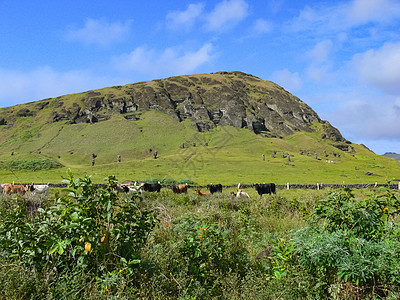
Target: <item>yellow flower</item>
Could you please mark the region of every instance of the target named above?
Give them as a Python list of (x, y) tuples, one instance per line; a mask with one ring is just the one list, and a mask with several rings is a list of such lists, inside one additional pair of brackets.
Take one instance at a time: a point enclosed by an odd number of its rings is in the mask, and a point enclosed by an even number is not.
[(87, 252), (91, 251), (91, 243), (89, 242), (85, 242), (85, 249)]
[(203, 238), (201, 237), (203, 236), (199, 236), (199, 239)]

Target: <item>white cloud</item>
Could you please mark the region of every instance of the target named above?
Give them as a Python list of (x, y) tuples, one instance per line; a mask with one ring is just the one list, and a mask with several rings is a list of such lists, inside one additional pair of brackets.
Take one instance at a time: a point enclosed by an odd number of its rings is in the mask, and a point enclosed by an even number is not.
[(57, 72), (47, 66), (28, 71), (16, 71), (0, 69), (0, 106), (7, 106), (34, 101), (42, 99), (56, 97), (65, 94), (80, 92), (96, 88), (100, 88), (112, 83), (108, 80), (93, 76), (90, 72), (80, 70), (65, 72)]
[(400, 42), (396, 43), (385, 43), (380, 49), (372, 49), (362, 53), (354, 55), (351, 64), (355, 69), (362, 81), (380, 89), (385, 92), (397, 95), (400, 95)]
[(285, 89), (291, 92), (299, 91), (302, 87), (302, 82), (300, 76), (298, 72), (292, 73), (287, 69), (283, 69), (275, 72), (271, 75), (272, 80), (276, 83), (281, 86)]
[(347, 20), (349, 24), (356, 25), (365, 24), (369, 22), (383, 22), (383, 23), (391, 21), (394, 18), (398, 18), (400, 11), (400, 3), (396, 0), (355, 0), (348, 6), (347, 13)]
[(398, 125), (398, 121), (400, 117), (400, 110), (393, 103), (389, 103), (386, 105), (382, 105), (378, 103), (369, 103), (363, 100), (355, 100), (343, 103), (338, 110), (333, 113), (330, 117), (333, 123), (340, 124), (342, 132), (348, 132), (351, 136), (355, 136), (361, 139), (373, 139), (377, 140), (382, 139), (397, 139), (400, 135), (400, 128)]
[[(362, 143), (377, 153), (383, 154), (388, 151), (397, 151), (400, 146), (400, 128), (397, 123), (400, 117), (400, 97), (388, 95), (384, 95), (378, 90), (369, 88), (364, 85), (351, 85), (346, 93), (341, 90), (334, 90), (329, 94), (324, 93), (325, 102), (318, 102), (314, 107), (322, 119), (326, 119), (334, 126), (339, 129), (343, 136), (351, 141), (359, 144)], [(320, 97), (320, 93), (316, 93), (313, 97)]]
[(333, 46), (333, 42), (329, 39), (328, 39), (318, 43), (312, 50), (308, 52), (308, 54), (311, 58), (313, 60), (317, 62), (322, 62), (327, 60), (329, 55), (332, 51)]
[(329, 80), (327, 79), (332, 79), (332, 74), (330, 73), (330, 69), (328, 65), (324, 64), (320, 64), (322, 65), (311, 65), (307, 70), (307, 76), (312, 79), (316, 81), (320, 81), (324, 79)]
[(298, 16), (289, 23), (289, 28), (293, 31), (313, 30), (314, 34), (318, 32), (325, 35), (328, 33), (339, 32), (372, 23), (388, 23), (399, 20), (400, 14), (400, 2), (396, 0), (355, 0), (347, 2), (329, 2), (335, 4), (329, 5), (319, 5), (312, 8), (308, 6), (301, 10)]
[(219, 31), (224, 30), (230, 27), (235, 25), (239, 22), (246, 18), (248, 14), (248, 5), (246, 1), (242, 0), (224, 0), (215, 6), (214, 10), (206, 16), (206, 28), (211, 31)]
[(267, 33), (271, 32), (273, 27), (272, 23), (264, 19), (257, 19), (254, 23), (254, 29), (255, 33), (260, 34)]
[(139, 71), (148, 74), (160, 76), (161, 75), (181, 75), (191, 72), (203, 64), (211, 61), (213, 48), (212, 43), (207, 43), (196, 51), (184, 51), (183, 47), (168, 48), (161, 52), (142, 46), (137, 48), (129, 54), (126, 54), (113, 58), (113, 64), (118, 70), (124, 72)]
[(166, 17), (167, 21), (167, 26), (170, 28), (174, 29), (187, 30), (191, 28), (194, 24), (196, 20), (196, 19), (200, 17), (203, 11), (205, 5), (202, 3), (199, 3), (195, 4), (189, 4), (186, 10), (184, 11), (175, 11), (168, 13)]
[(333, 51), (333, 43), (330, 39), (326, 39), (316, 44), (314, 48), (307, 53), (307, 57), (310, 58), (310, 65), (307, 69), (307, 73), (308, 77), (314, 80), (321, 81), (322, 79), (331, 80), (332, 78), (332, 74), (330, 74), (330, 71), (332, 63), (330, 59), (331, 54)]
[(67, 31), (65, 35), (65, 39), (72, 41), (77, 41), (81, 42), (85, 44), (96, 44), (102, 46), (107, 46), (113, 43), (121, 42), (127, 38), (130, 32), (132, 20), (128, 20), (123, 23), (119, 22), (113, 23), (109, 23), (105, 21), (101, 20), (87, 19), (83, 28), (72, 28)]

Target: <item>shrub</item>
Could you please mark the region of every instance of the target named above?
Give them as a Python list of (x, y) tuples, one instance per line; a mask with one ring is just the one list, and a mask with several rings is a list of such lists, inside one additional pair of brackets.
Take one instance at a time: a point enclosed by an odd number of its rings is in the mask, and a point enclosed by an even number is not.
[(370, 293), (382, 296), (389, 290), (388, 286), (396, 287), (400, 282), (400, 245), (398, 238), (399, 226), (394, 221), (399, 212), (400, 204), (399, 195), (387, 188), (381, 188), (385, 192), (382, 196), (372, 195), (367, 199), (360, 201), (355, 201), (351, 190), (345, 189), (341, 192), (333, 192), (327, 198), (320, 201), (315, 205), (314, 215), (311, 220), (311, 226), (297, 231), (293, 237), (295, 251), (303, 267), (311, 274), (318, 279), (316, 294), (326, 297), (333, 286), (342, 281), (350, 283), (358, 287), (356, 293), (360, 296), (365, 296)]
[(91, 182), (90, 176), (83, 178), (74, 179), (70, 172), (69, 177), (62, 182), (68, 184), (67, 194), (58, 198), (55, 204), (47, 209), (39, 208), (37, 214), (31, 218), (26, 217), (24, 201), (17, 201), (13, 207), (7, 213), (1, 214), (0, 233), (0, 250), (4, 256), (12, 259), (26, 267), (38, 270), (53, 269), (64, 271), (79, 268), (100, 277), (105, 276), (116, 269), (133, 276), (136, 268), (140, 262), (139, 251), (146, 241), (157, 220), (155, 214), (150, 210), (141, 209), (139, 203), (139, 195), (133, 193), (131, 197), (119, 199), (116, 192), (117, 179), (113, 176), (109, 176), (106, 188), (99, 188)]

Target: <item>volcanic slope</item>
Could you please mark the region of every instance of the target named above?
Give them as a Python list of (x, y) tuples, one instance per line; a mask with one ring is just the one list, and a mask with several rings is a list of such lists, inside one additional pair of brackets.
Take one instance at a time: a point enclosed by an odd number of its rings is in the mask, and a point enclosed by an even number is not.
[[(177, 180), (188, 179), (199, 184), (214, 182), (226, 184), (266, 182), (287, 183), (360, 183), (383, 182), (394, 177), (399, 177), (400, 164), (393, 160), (373, 153), (363, 146), (352, 143), (344, 138), (337, 129), (321, 119), (308, 105), (276, 84), (241, 72), (219, 72), (211, 74), (188, 75), (112, 87), (48, 99), (0, 109), (0, 176), (2, 182), (59, 182), (69, 167), (76, 176), (92, 175), (95, 182), (102, 182), (104, 177), (113, 174), (120, 180), (172, 179)], [(119, 154), (121, 161), (116, 161)], [(93, 162), (92, 153), (96, 156)]]

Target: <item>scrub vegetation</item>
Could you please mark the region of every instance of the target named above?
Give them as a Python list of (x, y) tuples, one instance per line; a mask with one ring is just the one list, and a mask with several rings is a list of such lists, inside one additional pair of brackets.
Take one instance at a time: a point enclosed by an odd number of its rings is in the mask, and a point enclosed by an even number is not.
[(1, 198), (0, 213), (0, 298), (10, 299), (188, 299), (397, 299), (400, 289), (400, 267), (399, 222), (400, 196), (398, 191), (387, 188), (356, 190), (278, 190), (276, 195), (256, 196), (252, 190), (246, 190), (252, 198), (237, 198), (232, 196), (229, 190), (203, 197), (196, 195), (191, 188), (187, 194), (176, 194), (165, 188), (159, 193), (116, 193), (117, 178), (109, 175), (102, 186), (94, 184), (90, 176), (77, 178), (70, 173), (63, 181), (68, 187), (62, 190), (53, 190), (48, 198), (27, 193), (23, 196), (13, 195)]

